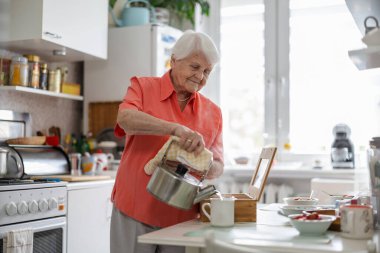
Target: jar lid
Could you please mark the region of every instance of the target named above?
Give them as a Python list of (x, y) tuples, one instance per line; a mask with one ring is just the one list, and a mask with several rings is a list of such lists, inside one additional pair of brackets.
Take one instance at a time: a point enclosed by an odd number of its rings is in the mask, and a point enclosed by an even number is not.
[(13, 58), (12, 56), (12, 61), (15, 62), (25, 63), (26, 65), (27, 61), (27, 58), (20, 56), (14, 56)]
[(29, 62), (38, 62), (40, 61), (40, 57), (36, 55), (24, 55), (27, 59)]

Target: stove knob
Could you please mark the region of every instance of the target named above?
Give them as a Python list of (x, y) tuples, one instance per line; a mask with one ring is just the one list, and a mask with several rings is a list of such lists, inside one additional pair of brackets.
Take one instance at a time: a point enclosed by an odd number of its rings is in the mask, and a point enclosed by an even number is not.
[(17, 214), (17, 207), (15, 203), (13, 202), (11, 202), (7, 204), (5, 208), (6, 209), (6, 213), (10, 216), (12, 216), (16, 214)]
[(36, 200), (33, 200), (29, 202), (29, 212), (32, 213), (37, 213), (38, 211), (38, 204)]
[(52, 198), (50, 199), (49, 200), (49, 210), (57, 209), (58, 205), (58, 202), (56, 198)]
[(48, 210), (48, 203), (46, 199), (41, 199), (40, 201), (39, 199), (38, 205), (41, 212), (44, 212)]
[(22, 202), (18, 203), (17, 208), (19, 214), (23, 215), (27, 213), (28, 213), (28, 206), (26, 202), (24, 201), (20, 201)]

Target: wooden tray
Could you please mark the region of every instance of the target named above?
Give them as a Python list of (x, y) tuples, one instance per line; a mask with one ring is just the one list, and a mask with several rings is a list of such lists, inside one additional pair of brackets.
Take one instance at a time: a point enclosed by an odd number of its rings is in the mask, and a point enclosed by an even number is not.
[[(238, 193), (240, 194), (222, 194), (224, 198), (225, 197), (232, 197), (232, 196), (236, 198), (235, 203), (235, 210), (234, 212), (235, 222), (256, 222), (256, 210), (257, 200), (255, 200), (250, 196), (248, 194), (242, 193)], [(200, 211), (200, 220), (203, 222), (209, 222), (209, 219), (205, 216), (203, 211), (201, 209)], [(201, 201), (200, 206), (204, 203), (209, 203), (211, 199), (208, 199)], [(216, 194), (215, 196), (211, 196), (213, 197), (217, 197)]]
[(33, 136), (29, 137), (25, 137), (19, 138), (9, 139), (6, 141), (8, 144), (19, 145), (41, 145), (45, 144), (46, 140), (46, 137), (44, 136)]
[(106, 180), (111, 179), (111, 176), (105, 175), (96, 175), (92, 176), (86, 175), (81, 176), (65, 175), (50, 175), (48, 176), (32, 176), (31, 179), (59, 179), (63, 181), (72, 182), (94, 181), (101, 180)]

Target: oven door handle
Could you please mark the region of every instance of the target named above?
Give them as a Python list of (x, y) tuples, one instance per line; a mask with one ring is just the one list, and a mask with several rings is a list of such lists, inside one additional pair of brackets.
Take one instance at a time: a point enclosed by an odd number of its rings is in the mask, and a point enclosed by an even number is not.
[(59, 217), (55, 218), (49, 218), (49, 219), (33, 221), (20, 223), (16, 224), (6, 225), (0, 227), (0, 238), (2, 238), (6, 237), (8, 232), (21, 229), (32, 229), (34, 233), (51, 230), (59, 228), (62, 228), (64, 233), (65, 233), (66, 229), (66, 217)]

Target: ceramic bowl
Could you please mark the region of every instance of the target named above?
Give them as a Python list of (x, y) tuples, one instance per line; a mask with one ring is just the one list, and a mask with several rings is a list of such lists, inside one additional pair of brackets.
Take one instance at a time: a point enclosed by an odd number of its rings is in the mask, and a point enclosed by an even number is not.
[(283, 199), (283, 201), (286, 203), (284, 204), (291, 205), (299, 206), (304, 205), (317, 205), (319, 200), (317, 198), (303, 197), (288, 197)]
[(294, 214), (302, 214), (303, 211), (312, 212), (310, 211), (315, 211), (321, 209), (321, 207), (308, 205), (299, 205), (301, 206), (295, 205), (285, 205), (281, 207), (280, 207), (282, 214), (283, 214), (287, 216)]
[(287, 216), (290, 218), (290, 222), (294, 228), (295, 227), (300, 233), (301, 234), (305, 234), (320, 235), (325, 233), (333, 221), (335, 221), (336, 217), (335, 216), (327, 215), (323, 215), (319, 214), (320, 219), (318, 220), (309, 220), (295, 219), (295, 218), (300, 216), (300, 214), (295, 214)]

